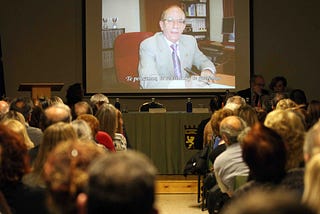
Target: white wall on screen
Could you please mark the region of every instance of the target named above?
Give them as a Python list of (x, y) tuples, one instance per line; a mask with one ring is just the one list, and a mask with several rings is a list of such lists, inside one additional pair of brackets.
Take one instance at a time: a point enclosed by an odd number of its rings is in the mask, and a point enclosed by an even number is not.
[[(118, 28), (125, 28), (126, 33), (127, 32), (136, 32), (140, 31), (140, 25), (139, 4), (139, 0), (102, 0), (102, 16), (103, 18), (107, 18), (118, 17), (118, 19), (117, 24)], [(109, 26), (111, 26), (111, 22), (109, 20)]]
[(223, 9), (223, 1), (221, 0), (210, 0), (210, 40), (215, 41), (222, 42), (223, 40), (223, 36), (221, 32), (222, 27)]

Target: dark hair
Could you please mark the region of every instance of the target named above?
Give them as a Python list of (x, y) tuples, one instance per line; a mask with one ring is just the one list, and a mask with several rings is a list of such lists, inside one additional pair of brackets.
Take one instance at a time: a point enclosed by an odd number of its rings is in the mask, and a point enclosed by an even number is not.
[(242, 153), (243, 159), (249, 167), (250, 171), (250, 178), (251, 178), (259, 182), (265, 182), (278, 183), (282, 180), (286, 173), (285, 169), (286, 163), (286, 150), (285, 145), (280, 135), (273, 130), (259, 123), (256, 123), (241, 140)]
[(13, 99), (10, 105), (10, 110), (13, 110), (21, 113), (24, 117), (27, 122), (29, 121), (29, 118), (31, 115), (33, 107), (34, 106), (32, 100), (30, 98), (26, 97), (20, 97)]
[(285, 77), (281, 76), (277, 76), (275, 77), (271, 80), (271, 81), (269, 85), (270, 90), (274, 91), (273, 90), (273, 89), (276, 85), (277, 83), (281, 81), (282, 82), (284, 87), (287, 87), (287, 81)]
[(210, 105), (210, 109), (213, 113), (216, 110), (218, 110), (222, 108), (223, 98), (219, 95), (213, 95), (211, 99), (210, 100), (209, 107)]
[(70, 105), (74, 105), (76, 103), (80, 101), (82, 101), (83, 97), (83, 92), (82, 87), (80, 83), (76, 83), (72, 85), (67, 89), (66, 100), (67, 98), (67, 104)]
[(307, 128), (309, 128), (311, 127), (319, 120), (320, 116), (320, 101), (318, 100), (312, 100), (309, 104), (307, 108)]
[(295, 102), (295, 103), (299, 105), (302, 104), (306, 104), (307, 106), (307, 99), (304, 91), (300, 89), (295, 89), (291, 91), (289, 98)]
[(87, 192), (88, 196), (88, 214), (95, 213), (124, 214), (130, 213), (135, 214), (146, 214), (151, 213), (154, 208), (155, 194), (155, 178), (157, 171), (156, 169), (148, 157), (141, 153), (132, 150), (124, 152), (106, 154), (94, 161), (89, 168), (89, 179)]

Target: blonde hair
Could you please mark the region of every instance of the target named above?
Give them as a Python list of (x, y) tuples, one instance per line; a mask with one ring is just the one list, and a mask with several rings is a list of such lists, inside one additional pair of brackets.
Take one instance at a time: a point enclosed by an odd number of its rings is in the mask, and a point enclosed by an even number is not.
[(39, 148), (39, 152), (35, 160), (34, 165), (34, 170), (37, 171), (42, 170), (44, 163), (46, 160), (47, 156), (52, 149), (59, 143), (62, 141), (69, 140), (75, 140), (77, 139), (77, 135), (73, 127), (70, 123), (59, 122), (51, 125), (45, 130), (43, 136), (43, 140)]
[(301, 117), (293, 111), (289, 110), (275, 110), (267, 114), (264, 125), (276, 131), (282, 138), (286, 145), (288, 156), (287, 164), (286, 168), (287, 170), (298, 167), (303, 161), (303, 145), (305, 133), (305, 127)]
[(23, 124), (19, 121), (14, 119), (8, 119), (3, 121), (3, 124), (11, 130), (20, 135), (22, 138), (28, 149), (30, 149), (34, 147), (34, 144), (29, 137), (28, 133), (27, 132), (25, 124)]
[(319, 201), (320, 189), (320, 154), (316, 154), (316, 155), (312, 157), (310, 161), (307, 163), (304, 178), (304, 190), (302, 198), (302, 202), (310, 207), (315, 210), (319, 214), (320, 212), (320, 205)]
[(103, 104), (98, 111), (97, 110), (96, 116), (99, 121), (100, 126), (100, 130), (103, 131), (107, 132), (113, 139), (115, 136), (117, 125), (117, 109), (111, 104)]
[(279, 100), (276, 106), (276, 109), (279, 110), (284, 110), (294, 108), (298, 106), (294, 101), (288, 98), (289, 99), (283, 99)]

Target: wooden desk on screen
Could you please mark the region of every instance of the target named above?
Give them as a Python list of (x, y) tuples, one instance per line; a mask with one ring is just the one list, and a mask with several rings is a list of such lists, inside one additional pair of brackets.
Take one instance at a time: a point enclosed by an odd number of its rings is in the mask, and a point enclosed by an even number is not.
[(186, 126), (197, 126), (204, 119), (210, 117), (211, 113), (193, 113), (177, 112), (155, 113), (131, 112), (133, 113), (124, 113), (123, 118), (130, 143), (134, 149), (146, 154), (153, 161), (159, 172), (159, 174), (183, 174), (183, 170), (186, 163), (192, 155), (196, 153), (199, 150), (189, 150), (185, 147), (184, 128)]

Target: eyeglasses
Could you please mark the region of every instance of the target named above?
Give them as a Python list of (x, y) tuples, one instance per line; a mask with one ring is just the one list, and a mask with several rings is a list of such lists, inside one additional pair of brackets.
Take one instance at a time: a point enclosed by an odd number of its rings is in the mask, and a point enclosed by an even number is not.
[(169, 18), (162, 19), (162, 21), (166, 21), (167, 23), (172, 24), (175, 22), (179, 24), (185, 24), (185, 19), (174, 19), (169, 17)]

